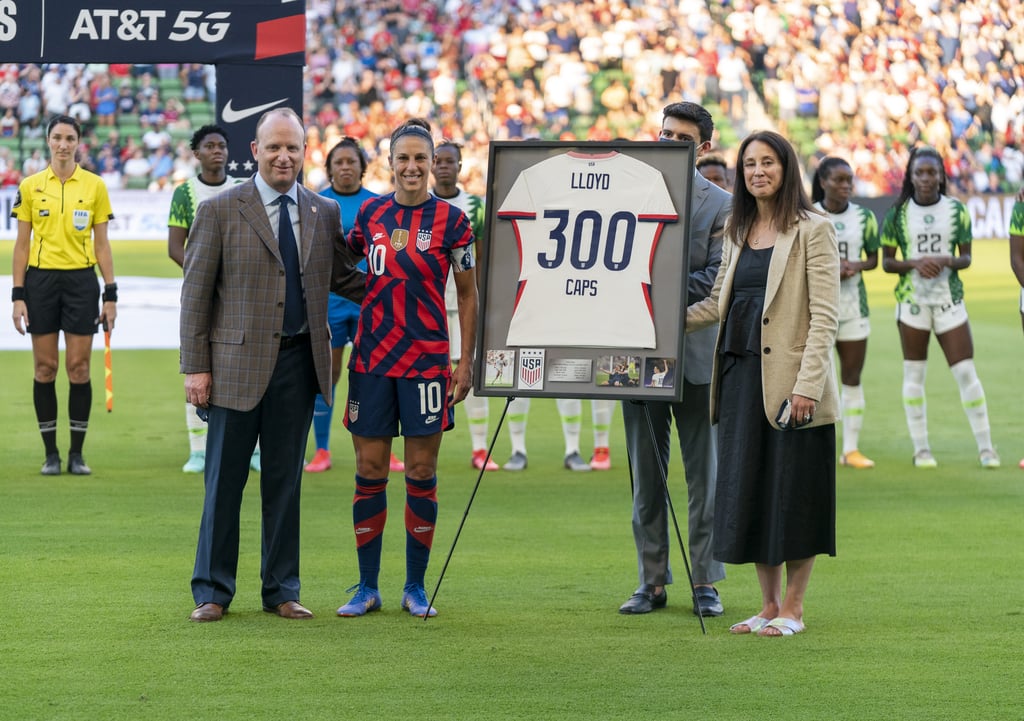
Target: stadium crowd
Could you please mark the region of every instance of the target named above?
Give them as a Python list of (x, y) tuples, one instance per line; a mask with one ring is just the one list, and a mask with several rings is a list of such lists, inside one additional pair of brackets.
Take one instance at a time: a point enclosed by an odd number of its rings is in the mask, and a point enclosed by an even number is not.
[[(877, 196), (897, 193), (910, 147), (920, 140), (940, 150), (957, 193), (1014, 192), (1024, 179), (1024, 5), (1012, 0), (783, 0), (589, 0), (583, 3), (554, 0), (308, 0), (305, 99), (308, 149), (306, 184), (317, 189), (327, 185), (322, 161), (341, 136), (357, 137), (372, 159), (365, 185), (376, 191), (391, 189), (386, 159), (388, 132), (409, 117), (430, 117), (438, 134), (464, 144), (463, 183), (470, 192), (483, 193), (489, 141), (499, 139), (656, 139), (662, 106), (676, 100), (692, 100), (716, 108), (717, 146), (733, 168), (736, 138), (758, 127), (775, 126), (798, 147), (809, 178), (821, 156), (845, 156), (856, 170), (856, 195)], [(0, 66), (0, 184), (10, 186), (42, 162), (41, 131), (45, 117), (67, 111), (88, 127), (80, 151), (81, 165), (102, 174), (111, 187), (169, 188), (195, 172), (194, 159), (187, 147), (187, 133), (209, 119), (215, 90), (211, 65), (4, 65)]]

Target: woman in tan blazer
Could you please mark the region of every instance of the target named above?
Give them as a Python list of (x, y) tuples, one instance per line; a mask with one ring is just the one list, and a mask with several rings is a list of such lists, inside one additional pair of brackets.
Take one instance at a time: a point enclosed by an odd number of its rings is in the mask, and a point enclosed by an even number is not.
[[(826, 218), (814, 211), (803, 187), (796, 155), (788, 141), (777, 133), (762, 130), (747, 137), (739, 148), (740, 166), (720, 269), (711, 296), (687, 308), (687, 332), (719, 323), (719, 332), (711, 391), (712, 422), (718, 424), (719, 454), (714, 533), (715, 559), (730, 563), (755, 563), (764, 603), (759, 613), (731, 627), (732, 633), (757, 633), (762, 636), (787, 636), (803, 631), (803, 600), (816, 554), (835, 555), (835, 425), (839, 409), (832, 355), (838, 324), (839, 258), (834, 228)], [(786, 571), (786, 594), (782, 594), (783, 563)]]

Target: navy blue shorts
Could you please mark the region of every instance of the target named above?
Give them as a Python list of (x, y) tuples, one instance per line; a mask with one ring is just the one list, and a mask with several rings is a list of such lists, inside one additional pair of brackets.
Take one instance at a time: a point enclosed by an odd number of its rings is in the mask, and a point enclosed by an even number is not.
[(442, 377), (433, 379), (396, 378), (349, 371), (348, 400), (345, 410), (344, 424), (352, 434), (364, 437), (428, 436), (454, 428), (454, 409), (449, 397), (450, 379)]
[(91, 335), (97, 333), (97, 320), (99, 316), (100, 287), (96, 273), (93, 267), (70, 270), (55, 270), (28, 267), (25, 278), (25, 301), (29, 319), (28, 332), (41, 335), (56, 333), (62, 330), (67, 333), (82, 335)]

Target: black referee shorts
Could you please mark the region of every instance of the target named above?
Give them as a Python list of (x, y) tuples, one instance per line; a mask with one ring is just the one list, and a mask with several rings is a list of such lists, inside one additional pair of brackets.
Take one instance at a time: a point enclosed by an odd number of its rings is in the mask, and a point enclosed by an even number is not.
[(25, 277), (25, 300), (29, 318), (28, 333), (44, 335), (61, 331), (81, 335), (90, 335), (97, 333), (97, 321), (99, 314), (100, 286), (94, 267), (71, 270), (54, 270), (29, 267)]

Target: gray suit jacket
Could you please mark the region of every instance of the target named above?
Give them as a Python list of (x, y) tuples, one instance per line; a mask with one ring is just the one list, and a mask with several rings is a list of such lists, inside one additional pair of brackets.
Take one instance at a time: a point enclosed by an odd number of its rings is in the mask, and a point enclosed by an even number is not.
[[(186, 244), (180, 320), (180, 373), (212, 372), (211, 404), (241, 411), (252, 410), (263, 396), (270, 381), (280, 349), (286, 287), (285, 273), (276, 238), (253, 180), (235, 186), (200, 204)], [(332, 200), (317, 195), (299, 185), (297, 189), (301, 230), (300, 251), (306, 312), (319, 388), (325, 399), (331, 399), (330, 333), (327, 319), (329, 290), (360, 303), (365, 293), (365, 275), (354, 267), (358, 259), (345, 245), (341, 227), (339, 205)]]
[[(710, 294), (721, 263), (724, 226), (731, 209), (732, 196), (696, 172), (693, 182), (690, 222), (689, 271), (687, 289), (688, 305), (704, 299)], [(714, 355), (718, 331), (717, 327), (710, 327), (689, 334), (685, 340), (683, 374), (689, 384), (705, 385), (711, 382)]]

